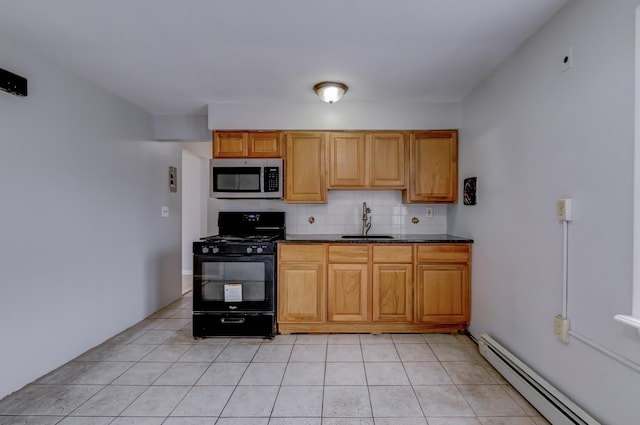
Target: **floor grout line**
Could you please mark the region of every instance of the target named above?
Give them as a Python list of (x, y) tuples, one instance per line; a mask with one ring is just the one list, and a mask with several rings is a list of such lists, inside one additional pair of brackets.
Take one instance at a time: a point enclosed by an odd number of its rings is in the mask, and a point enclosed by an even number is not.
[[(50, 377), (51, 381), (29, 384), (33, 387), (50, 387), (50, 390), (41, 390), (41, 394), (30, 401), (21, 400), (22, 406), (20, 413), (12, 415), (5, 414), (11, 404), (9, 399), (29, 387), (0, 400), (0, 425), (8, 425), (12, 423), (10, 417), (25, 417), (30, 405), (46, 401), (53, 393), (65, 394), (65, 389), (83, 385), (100, 386), (99, 390), (77, 405), (73, 401), (69, 401), (69, 411), (55, 423), (65, 422), (80, 423), (78, 418), (89, 418), (89, 416), (72, 416), (109, 388), (132, 386), (144, 387), (139, 394), (124, 403), (124, 408), (118, 407), (118, 414), (109, 422), (100, 421), (99, 423), (120, 423), (119, 418), (133, 418), (122, 415), (151, 389), (161, 387), (178, 387), (171, 400), (173, 404), (167, 414), (154, 423), (178, 423), (174, 418), (181, 418), (173, 415), (181, 404), (198, 392), (206, 394), (204, 387), (229, 387), (229, 395), (220, 406), (218, 415), (212, 423), (227, 422), (239, 416), (222, 416), (240, 387), (276, 387), (275, 396), (269, 410), (269, 416), (261, 417), (268, 423), (276, 411), (280, 397), (285, 395), (282, 391), (284, 387), (322, 387), (321, 391), (313, 390), (319, 397), (320, 415), (317, 424), (328, 422), (337, 422), (337, 418), (326, 417), (330, 412), (324, 410), (329, 402), (326, 391), (328, 387), (350, 385), (327, 385), (329, 363), (353, 364), (361, 365), (365, 384), (358, 387), (365, 386), (370, 412), (370, 425), (380, 422), (391, 423), (376, 417), (374, 411), (379, 410), (380, 406), (375, 409), (374, 402), (379, 403), (380, 390), (375, 390), (377, 402), (372, 395), (373, 387), (410, 387), (413, 404), (417, 403), (422, 416), (422, 425), (427, 425), (429, 411), (425, 409), (416, 387), (437, 387), (441, 385), (421, 385), (411, 379), (411, 374), (407, 367), (409, 363), (428, 362), (437, 363), (452, 383), (446, 386), (453, 386), (473, 413), (478, 425), (483, 411), (478, 411), (463, 393), (460, 386), (477, 386), (479, 391), (491, 386), (502, 389), (507, 399), (516, 406), (512, 411), (521, 410), (525, 416), (519, 415), (513, 416), (519, 418), (528, 417), (533, 425), (533, 419), (539, 417), (530, 415), (531, 411), (521, 405), (522, 401), (517, 398), (517, 392), (508, 391), (509, 385), (499, 381), (486, 364), (475, 358), (470, 351), (476, 347), (472, 344), (468, 344), (458, 336), (447, 334), (439, 335), (423, 333), (422, 338), (413, 339), (411, 334), (385, 334), (379, 335), (351, 334), (347, 337), (324, 335), (296, 335), (283, 337), (284, 344), (274, 343), (273, 340), (245, 341), (246, 338), (239, 339), (229, 338), (219, 344), (200, 340), (188, 340), (191, 328), (190, 320), (184, 318), (191, 310), (187, 297), (183, 297), (179, 302), (175, 302), (144, 319), (135, 325), (107, 340), (40, 378)], [(246, 366), (233, 385), (220, 385), (220, 381), (212, 380), (216, 385), (198, 384), (215, 364), (235, 363), (233, 358), (224, 358), (225, 362), (219, 361), (225, 352), (233, 347), (253, 346), (257, 346), (248, 360), (240, 362)], [(242, 385), (242, 381), (251, 369), (251, 365), (263, 365), (269, 363), (260, 350), (268, 351), (265, 347), (290, 346), (286, 360), (274, 362), (283, 365), (282, 374), (274, 385)], [(128, 367), (104, 384), (71, 383), (82, 375), (106, 363), (131, 363)], [(116, 384), (115, 382), (136, 367), (153, 363), (169, 365), (147, 384), (138, 385), (130, 384)], [(405, 376), (407, 383), (402, 385), (395, 385), (384, 384), (384, 375), (376, 374), (376, 381), (372, 384), (370, 373), (367, 373), (368, 367), (370, 372), (383, 363), (398, 363)], [(169, 381), (164, 385), (156, 385), (160, 378), (177, 365), (184, 365), (185, 369), (196, 371), (192, 382), (184, 385), (174, 384)], [(298, 363), (323, 363), (321, 384), (306, 384), (304, 378), (295, 378), (302, 368), (298, 367), (290, 369), (290, 365)], [(456, 382), (452, 373), (457, 366), (469, 368), (472, 373), (474, 368), (478, 367), (488, 375), (494, 383), (474, 383), (472, 378), (469, 383)], [(357, 347), (361, 358), (357, 361), (346, 361), (338, 355), (330, 360), (331, 346), (346, 346)], [(168, 355), (171, 361), (144, 360), (163, 347), (188, 345), (184, 351), (172, 357)], [(303, 356), (295, 356), (296, 347), (311, 347), (322, 346), (324, 360), (317, 362), (309, 361)], [(117, 352), (133, 345), (154, 345), (153, 349), (138, 356), (135, 348), (131, 348), (131, 357), (138, 360), (126, 360), (126, 355), (118, 360)], [(159, 342), (152, 342), (156, 336), (151, 331), (172, 331), (173, 335)], [(405, 349), (410, 344), (419, 346), (424, 345), (429, 351), (424, 353), (424, 360), (419, 360), (422, 354)], [(78, 367), (78, 372), (71, 372), (71, 377), (65, 377), (63, 367)], [(209, 363), (200, 372), (196, 366), (191, 369), (187, 366), (195, 363)], [(293, 384), (298, 379), (303, 384), (285, 385), (289, 370)], [(131, 419), (129, 424), (142, 424), (146, 415), (136, 419)], [(314, 367), (313, 378), (306, 382), (314, 382), (320, 368)], [(204, 361), (208, 350), (219, 352)], [(145, 322), (154, 325), (147, 329), (138, 328)], [(61, 384), (56, 381), (55, 372), (63, 370), (59, 377)], [(171, 328), (184, 321), (184, 326), (177, 330)], [(299, 349), (307, 354), (313, 352), (313, 348)], [(181, 361), (191, 354), (193, 361)], [(286, 395), (295, 394), (295, 390), (287, 390)], [(284, 418), (301, 419), (301, 417), (288, 416)], [(49, 412), (45, 403), (42, 412)], [(386, 366), (388, 371), (398, 367)], [(394, 352), (395, 357), (383, 353)], [(352, 335), (358, 335), (356, 344)], [(278, 419), (279, 423), (288, 423), (287, 421)], [(109, 356), (114, 356), (115, 360), (108, 360)], [(98, 418), (111, 418), (111, 416), (101, 416)], [(244, 350), (233, 348), (239, 353)], [(161, 326), (170, 329), (157, 329)], [(274, 353), (281, 351), (273, 348)], [(478, 376), (477, 380), (486, 379)], [(95, 380), (100, 381), (98, 374)], [(212, 418), (210, 415), (201, 418)], [(411, 425), (419, 423), (415, 420)], [(158, 322), (148, 322), (155, 319)], [(141, 337), (143, 342), (137, 342)], [(389, 382), (399, 382), (393, 379)], [(147, 412), (142, 408), (141, 413)], [(147, 339), (142, 338), (147, 334)], [(158, 355), (162, 359), (160, 351)], [(47, 415), (37, 415), (43, 417)]]

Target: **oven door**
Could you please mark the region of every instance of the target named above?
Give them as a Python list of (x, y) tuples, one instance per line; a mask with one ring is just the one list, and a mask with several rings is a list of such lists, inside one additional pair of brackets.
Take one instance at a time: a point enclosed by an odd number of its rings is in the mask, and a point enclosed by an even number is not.
[(275, 290), (274, 255), (203, 255), (199, 254), (194, 256), (193, 301), (193, 312), (274, 312), (274, 306)]

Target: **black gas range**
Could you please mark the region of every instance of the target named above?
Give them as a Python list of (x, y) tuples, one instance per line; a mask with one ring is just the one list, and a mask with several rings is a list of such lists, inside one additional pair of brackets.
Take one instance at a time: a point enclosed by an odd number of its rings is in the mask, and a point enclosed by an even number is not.
[(275, 333), (276, 272), (275, 241), (286, 238), (285, 212), (220, 212), (218, 218), (219, 235), (204, 238), (193, 243), (194, 272), (193, 291), (193, 337), (222, 336), (252, 336), (273, 337)]

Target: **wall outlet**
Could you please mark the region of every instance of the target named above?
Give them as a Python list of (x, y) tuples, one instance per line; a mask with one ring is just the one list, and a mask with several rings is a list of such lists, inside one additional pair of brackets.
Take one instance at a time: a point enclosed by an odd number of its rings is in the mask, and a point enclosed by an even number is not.
[(169, 207), (167, 206), (162, 206), (161, 209), (161, 216), (162, 218), (166, 218), (169, 217)]
[(564, 221), (572, 221), (572, 199), (559, 199), (556, 203), (556, 215), (559, 220)]
[(433, 216), (433, 208), (431, 207), (427, 207), (425, 212), (425, 216), (428, 218), (432, 218)]
[(563, 318), (562, 315), (556, 315), (554, 325), (554, 334), (556, 337), (564, 342), (568, 342), (569, 338), (570, 320), (567, 318)]

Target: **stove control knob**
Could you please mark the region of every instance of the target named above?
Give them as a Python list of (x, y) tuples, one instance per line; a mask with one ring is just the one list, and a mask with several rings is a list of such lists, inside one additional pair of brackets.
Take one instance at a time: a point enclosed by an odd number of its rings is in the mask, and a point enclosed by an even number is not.
[(252, 253), (252, 249), (251, 247), (247, 247), (246, 250), (247, 253)]
[(213, 247), (212, 249), (212, 253), (214, 253), (214, 254), (219, 252), (219, 248), (217, 247)]
[(256, 253), (261, 253), (263, 252), (263, 248), (262, 247), (258, 247), (256, 251), (258, 252)]
[(209, 252), (209, 248), (207, 246), (203, 246), (201, 249), (201, 250), (203, 254), (207, 254)]

